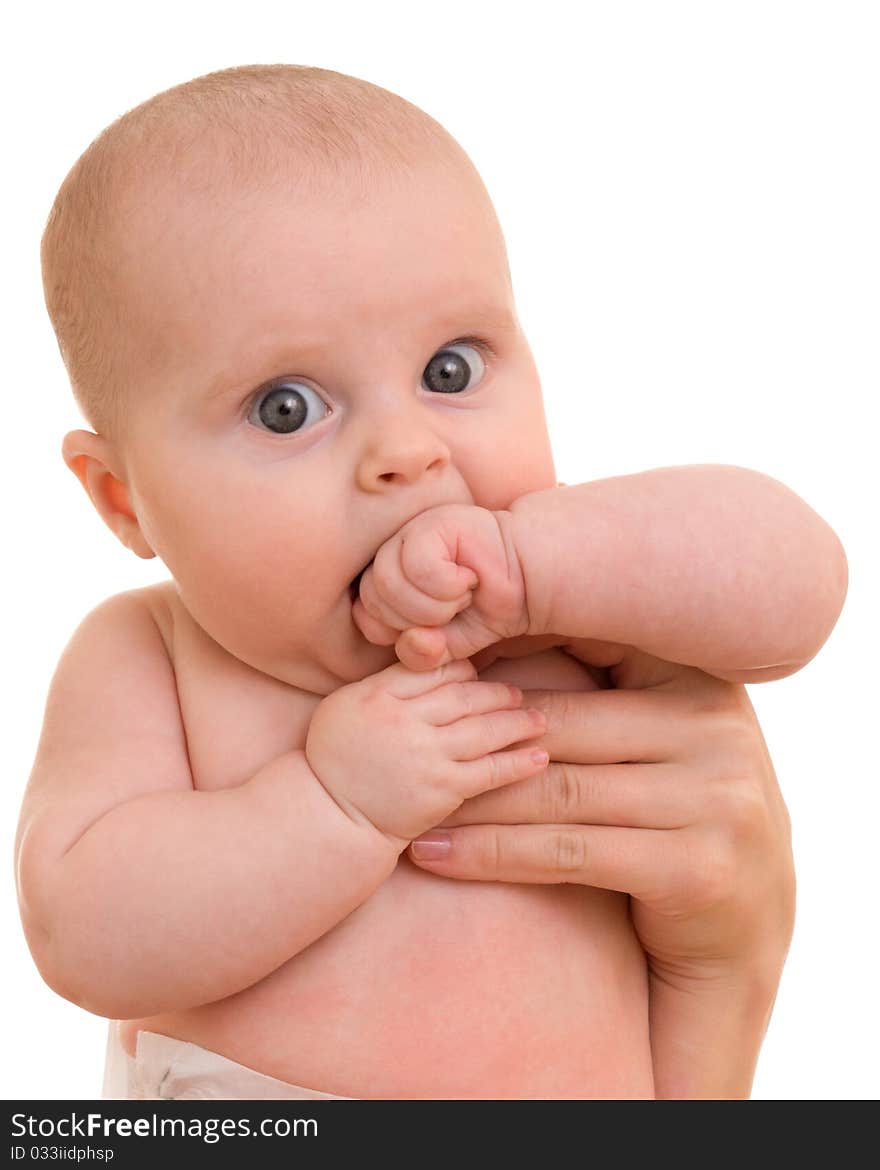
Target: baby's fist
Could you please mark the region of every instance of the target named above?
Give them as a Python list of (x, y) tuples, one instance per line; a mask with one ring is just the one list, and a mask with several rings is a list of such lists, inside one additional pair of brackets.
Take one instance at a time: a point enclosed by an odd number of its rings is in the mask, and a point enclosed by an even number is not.
[(501, 639), (524, 633), (528, 627), (524, 580), (510, 530), (512, 518), (508, 512), (493, 512), (471, 505), (445, 505), (428, 510), (410, 521), (378, 550), (374, 562), (361, 579), (360, 596), (354, 607), (354, 619), (366, 639), (385, 646), (396, 642), (399, 658), (412, 669), (430, 669), (448, 660), (464, 658)]

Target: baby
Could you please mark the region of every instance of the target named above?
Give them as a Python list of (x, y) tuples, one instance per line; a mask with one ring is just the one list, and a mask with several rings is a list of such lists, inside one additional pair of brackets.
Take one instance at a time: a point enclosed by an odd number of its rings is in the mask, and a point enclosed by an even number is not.
[(323, 70), (281, 66), (227, 70), (167, 91), (123, 117), (95, 141), (64, 182), (43, 238), (47, 303), (79, 403), (95, 430), (67, 434), (62, 454), (117, 538), (140, 557), (160, 556), (174, 579), (109, 598), (83, 620), (61, 658), (51, 689), (15, 847), (22, 917), (33, 956), (52, 989), (112, 1021), (109, 1095), (153, 1097), (652, 1097), (653, 1084), (645, 962), (622, 893), (579, 886), (458, 882), (418, 869), (407, 847), (473, 795), (541, 773), (543, 716), (523, 707), (520, 687), (592, 690), (614, 684), (632, 646), (739, 682), (784, 676), (807, 661), (827, 637), (841, 606), (846, 570), (836, 537), (796, 496), (769, 478), (735, 468), (683, 467), (566, 488), (557, 487), (536, 371), (516, 316), (503, 240), (486, 192), (462, 149), (423, 112), (374, 85)]

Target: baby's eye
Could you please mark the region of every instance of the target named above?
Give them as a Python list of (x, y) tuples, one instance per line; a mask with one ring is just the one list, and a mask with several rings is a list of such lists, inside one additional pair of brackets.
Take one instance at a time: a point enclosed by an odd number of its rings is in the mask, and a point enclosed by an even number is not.
[(307, 385), (292, 380), (276, 386), (256, 398), (248, 420), (277, 434), (287, 434), (304, 429), (323, 419), (329, 412), (327, 405), (316, 391)]
[(485, 371), (485, 364), (478, 350), (472, 346), (464, 344), (456, 344), (444, 348), (436, 353), (426, 367), (423, 374), (423, 384), (430, 391), (450, 394), (472, 389), (481, 379)]

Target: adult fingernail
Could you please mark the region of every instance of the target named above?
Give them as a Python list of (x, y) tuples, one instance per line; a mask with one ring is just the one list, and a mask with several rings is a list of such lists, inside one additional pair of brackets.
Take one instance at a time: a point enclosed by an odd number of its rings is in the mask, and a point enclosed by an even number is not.
[(447, 857), (451, 850), (451, 834), (445, 830), (433, 830), (410, 842), (410, 850), (414, 859), (428, 861), (441, 859)]

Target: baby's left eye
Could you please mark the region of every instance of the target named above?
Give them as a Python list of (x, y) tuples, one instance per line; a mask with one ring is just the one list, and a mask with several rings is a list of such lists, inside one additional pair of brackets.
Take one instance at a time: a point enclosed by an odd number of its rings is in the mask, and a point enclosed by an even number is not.
[(481, 355), (472, 345), (456, 344), (444, 348), (436, 353), (423, 371), (423, 385), (429, 390), (439, 393), (452, 394), (471, 389), (480, 382), (485, 372), (485, 364)]

